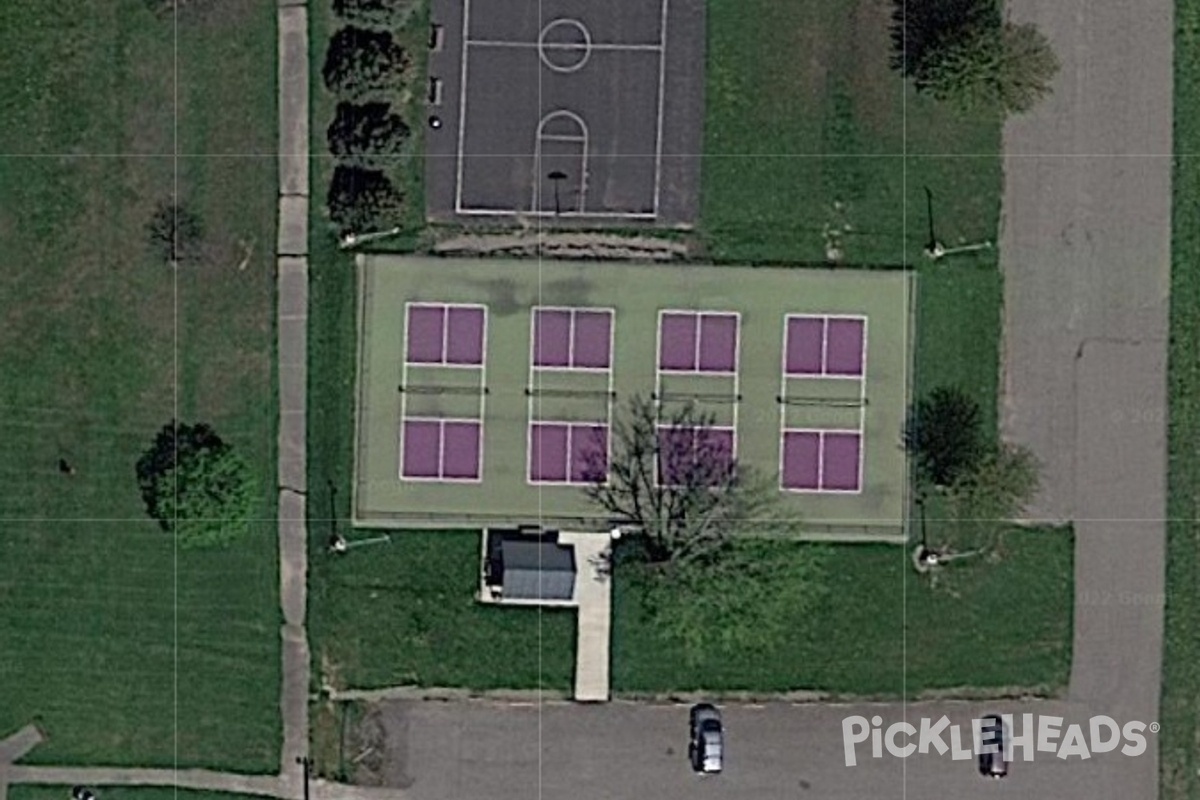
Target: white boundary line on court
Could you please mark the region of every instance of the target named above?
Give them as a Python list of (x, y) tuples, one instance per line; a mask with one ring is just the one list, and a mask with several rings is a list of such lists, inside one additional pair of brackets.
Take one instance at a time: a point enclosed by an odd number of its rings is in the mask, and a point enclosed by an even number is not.
[(540, 44), (536, 42), (501, 40), (476, 40), (465, 41), (466, 46), (519, 49), (558, 50), (592, 50), (605, 51), (664, 52), (664, 44), (634, 44), (602, 43), (592, 42), (588, 45), (572, 43), (552, 43)]
[[(534, 481), (530, 479), (533, 455), (532, 442), (532, 428), (534, 424), (551, 424), (574, 425), (603, 424), (606, 429), (606, 464), (611, 465), (612, 453), (612, 437), (611, 433), (613, 416), (614, 374), (615, 307), (534, 305), (530, 309), (527, 399), (526, 469), (525, 474), (526, 484), (536, 486), (583, 486), (591, 482), (581, 482)], [(606, 420), (601, 422), (547, 420), (534, 418), (534, 400), (541, 382), (537, 377), (544, 372), (559, 373), (579, 373), (593, 375), (607, 373)], [(608, 368), (602, 368), (570, 366), (574, 358), (575, 318), (578, 311), (609, 314)], [(538, 311), (550, 311), (565, 312), (569, 314), (568, 338), (568, 366), (562, 367), (536, 365), (537, 325), (537, 315)], [(568, 475), (570, 470), (571, 454), (568, 450)], [(570, 445), (570, 432), (568, 438), (568, 449)]]
[[(864, 379), (866, 364), (865, 358), (866, 346), (865, 334), (867, 317), (862, 315), (801, 313), (785, 314), (783, 349), (783, 359), (781, 366), (784, 377), (805, 380), (809, 379), (830, 380), (845, 380), (856, 381)], [(826, 371), (828, 323), (829, 319), (847, 319), (860, 320), (864, 322), (863, 374), (855, 375), (831, 374)], [(821, 372), (807, 373), (787, 373), (786, 362), (788, 345), (787, 340), (788, 321), (792, 319), (822, 320)]]
[[(782, 431), (780, 464), (781, 482), (780, 490), (791, 494), (858, 495), (863, 493), (864, 435), (862, 431), (846, 428), (789, 428)], [(788, 433), (811, 434), (818, 434), (817, 466), (818, 470), (818, 488), (794, 488), (783, 485), (783, 435)], [(847, 434), (857, 436), (859, 443), (858, 472), (857, 478), (858, 488), (853, 490), (845, 489), (828, 489), (822, 487), (824, 480), (824, 454), (826, 434)]]
[[(527, 213), (517, 209), (468, 208), (463, 206), (463, 186), (469, 51), (471, 47), (544, 48), (537, 42), (469, 39), (470, 0), (464, 0), (463, 20), (457, 145), (455, 195), (455, 214), (461, 216), (483, 216), (498, 217), (531, 216), (537, 218), (574, 217), (597, 219), (638, 220), (657, 221), (659, 216), (665, 96), (665, 75), (667, 36), (668, 0), (660, 0), (660, 42), (656, 45), (626, 45), (589, 42), (588, 49), (615, 51), (641, 51), (658, 52), (659, 76), (656, 103), (655, 169), (652, 196), (652, 210), (648, 212), (586, 212), (587, 166), (588, 154), (586, 142), (584, 146), (579, 211), (557, 212), (536, 210)], [(533, 190), (535, 210), (539, 204), (540, 177), (535, 174), (539, 163), (540, 141), (534, 159), (535, 176)], [(545, 44), (544, 49), (579, 49), (579, 44)]]
[[(541, 188), (542, 142), (549, 138), (542, 134), (546, 124), (558, 118), (570, 119), (578, 126), (581, 133), (578, 137), (572, 137), (569, 141), (581, 141), (579, 191), (577, 214), (584, 214), (587, 189), (589, 130), (587, 124), (577, 113), (564, 109), (558, 109), (547, 114), (539, 121), (535, 134), (532, 184), (533, 192), (530, 211), (534, 213), (540, 212), (541, 200)], [(561, 216), (561, 209), (557, 209), (550, 213)], [(556, 135), (556, 140), (564, 140)]]
[(659, 78), (657, 96), (657, 118), (655, 152), (655, 171), (653, 195), (653, 214), (657, 219), (660, 205), (661, 170), (663, 138), (665, 95), (666, 50), (667, 38), (668, 0), (661, 0), (661, 12), (659, 62)]
[[(406, 483), (434, 483), (477, 484), (482, 483), (483, 477), (481, 468), (484, 434), (484, 425), (482, 419), (474, 419), (454, 417), (434, 417), (417, 416), (401, 418), (401, 429), (408, 422), (417, 422), (436, 423), (438, 427), (438, 477), (408, 476), (403, 475), (403, 451), (401, 455), (400, 481)], [(445, 441), (444, 430), (447, 423), (469, 424), (477, 426), (479, 430), (479, 459), (478, 478), (458, 478), (444, 477), (444, 447)]]
[[(822, 358), (822, 373), (819, 377), (830, 379), (865, 380), (867, 363), (866, 355), (867, 351), (867, 334), (868, 316), (860, 314), (824, 314), (825, 324)], [(828, 323), (832, 320), (848, 320), (861, 322), (863, 327), (863, 342), (861, 346), (860, 361), (860, 375), (834, 374), (828, 372)]]
[[(741, 315), (739, 311), (708, 309), (668, 309), (659, 309), (658, 328), (658, 350), (656, 354), (656, 368), (660, 374), (692, 375), (699, 376), (737, 376), (740, 368), (740, 345)], [(705, 316), (714, 317), (730, 316), (735, 318), (735, 339), (734, 368), (730, 370), (700, 370), (700, 360), (702, 321)], [(687, 315), (695, 317), (695, 350), (693, 356), (694, 369), (661, 368), (661, 350), (662, 318), (666, 314), (677, 315)]]
[(657, 219), (657, 214), (650, 212), (589, 212), (585, 213), (568, 211), (563, 211), (559, 214), (555, 214), (553, 210), (547, 211), (528, 211), (500, 209), (464, 208), (456, 211), (456, 214), (463, 216), (545, 217), (549, 218), (560, 217), (585, 217), (591, 219), (614, 219), (627, 220), (636, 219), (653, 220)]
[[(486, 376), (489, 321), (489, 308), (485, 304), (471, 303), (424, 301), (405, 301), (404, 333), (400, 390), (401, 398), (399, 444), (397, 474), (400, 482), (426, 482), (481, 483), (483, 478), (484, 452), (486, 427), (485, 423), (487, 388)], [(404, 424), (411, 419), (427, 421), (473, 422), (479, 425), (479, 444), (477, 456), (477, 479), (408, 477), (404, 475)], [(479, 374), (478, 418), (473, 420), (467, 418), (449, 417), (444, 418), (419, 416), (410, 418), (407, 414), (407, 378), (410, 366), (435, 369), (477, 370)], [(450, 312), (452, 308), (480, 309), (482, 313), (481, 342), (481, 359), (479, 364), (456, 364), (445, 361), (448, 355)], [(415, 308), (439, 308), (443, 311), (442, 330), (442, 362), (409, 362), (408, 349), (410, 344), (409, 323), (411, 310)], [(444, 462), (444, 425), (439, 428), (439, 474)]]
[(470, 0), (463, 0), (463, 17), (462, 36), (463, 44), (460, 55), (461, 67), (460, 66), (459, 119), (457, 141), (457, 163), (455, 193), (455, 209), (458, 214), (464, 213), (462, 202), (464, 162), (464, 142), (466, 122), (467, 89), (468, 83), (468, 58), (469, 48), (467, 44), (469, 37)]
[[(740, 370), (741, 312), (733, 310), (660, 308), (658, 312), (655, 359), (656, 373), (654, 398), (656, 415), (656, 430), (667, 427), (660, 424), (663, 402), (662, 381), (664, 375), (725, 378), (733, 378), (732, 404), (733, 408), (731, 425), (709, 425), (710, 430), (731, 432), (731, 458), (736, 462), (739, 446), (738, 426), (740, 406)], [(702, 321), (705, 316), (723, 317), (730, 316), (735, 319), (734, 362), (734, 371), (712, 371), (699, 369), (701, 345)], [(695, 350), (693, 354), (695, 368), (689, 370), (663, 369), (661, 365), (662, 349), (662, 327), (663, 317), (668, 314), (693, 316), (695, 320)], [(654, 479), (657, 486), (657, 465)]]
[[(731, 448), (731, 458), (736, 465), (736, 457), (738, 435), (735, 427), (727, 425), (712, 425), (705, 429), (713, 432), (726, 432), (730, 434)], [(656, 421), (656, 434), (659, 438), (656, 442), (656, 448), (661, 444), (661, 434), (664, 430), (669, 431), (673, 430), (674, 426), (661, 424)], [(676, 485), (664, 484), (659, 484), (658, 475), (661, 463), (656, 463), (653, 479), (654, 487), (671, 488)], [(691, 450), (695, 451), (695, 438), (701, 430), (697, 427), (693, 427), (689, 429), (693, 438)]]
[[(866, 420), (869, 316), (859, 314), (829, 314), (797, 313), (784, 315), (781, 358), (780, 421), (779, 478), (780, 490), (785, 492), (809, 494), (861, 494), (864, 488), (865, 474)], [(818, 488), (823, 481), (824, 433), (856, 433), (859, 438), (859, 448), (857, 490), (791, 488), (786, 486), (784, 471), (785, 437), (788, 432), (820, 434), (818, 452)], [(858, 430), (846, 428), (789, 428), (786, 421), (789, 380), (857, 380), (859, 384), (859, 417)], [(835, 375), (826, 373), (828, 342), (828, 322), (833, 319), (859, 320), (863, 326), (863, 336), (860, 375)], [(819, 319), (823, 321), (822, 332), (821, 373), (801, 373), (792, 375), (787, 372), (788, 334), (791, 319)]]
[[(604, 427), (606, 444), (606, 468), (611, 468), (612, 430), (611, 419), (606, 423), (595, 421), (573, 421), (540, 419), (535, 422), (531, 420), (527, 426), (526, 447), (527, 452), (525, 478), (526, 485), (539, 487), (548, 486), (569, 487), (574, 488), (593, 485), (594, 481), (574, 481), (570, 480), (574, 458), (573, 440), (575, 427)], [(533, 425), (557, 426), (567, 428), (567, 459), (566, 468), (568, 479), (564, 481), (550, 480), (533, 480), (531, 476), (532, 472), (534, 452), (532, 445)], [(610, 469), (605, 476), (605, 487), (609, 484)]]

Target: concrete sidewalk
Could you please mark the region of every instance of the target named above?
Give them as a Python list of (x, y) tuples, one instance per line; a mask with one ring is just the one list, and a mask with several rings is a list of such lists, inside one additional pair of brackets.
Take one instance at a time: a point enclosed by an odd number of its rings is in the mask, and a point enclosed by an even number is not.
[(607, 534), (587, 533), (562, 533), (559, 541), (574, 545), (577, 573), (574, 601), (577, 607), (577, 625), (574, 700), (586, 702), (605, 702), (610, 696), (611, 582), (609, 559), (611, 540)]
[(307, 757), (309, 741), (308, 696), (310, 680), (310, 656), (306, 633), (307, 538), (306, 509), (307, 352), (309, 168), (309, 61), (308, 13), (304, 0), (282, 0), (278, 12), (279, 207), (277, 249), (277, 340), (280, 426), (278, 435), (280, 599), (284, 620), (282, 631), (282, 679), (280, 705), (283, 727), (283, 743), (280, 755), (279, 790), (286, 796), (299, 797), (304, 785), (297, 760)]

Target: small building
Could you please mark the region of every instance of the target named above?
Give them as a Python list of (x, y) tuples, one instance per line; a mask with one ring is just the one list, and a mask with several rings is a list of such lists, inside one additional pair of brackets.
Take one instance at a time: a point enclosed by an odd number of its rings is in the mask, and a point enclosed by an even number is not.
[(486, 533), (482, 600), (542, 604), (571, 603), (575, 596), (575, 584), (577, 572), (573, 547), (558, 543), (556, 532), (532, 535), (516, 530), (489, 529)]

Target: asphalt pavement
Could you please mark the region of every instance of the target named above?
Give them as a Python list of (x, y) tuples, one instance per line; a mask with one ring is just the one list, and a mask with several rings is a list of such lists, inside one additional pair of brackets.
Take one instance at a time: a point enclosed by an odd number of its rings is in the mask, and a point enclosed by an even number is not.
[[(1069, 694), (1073, 702), (1126, 719), (1155, 720), (1159, 708), (1164, 582), (1166, 438), (1166, 362), (1170, 269), (1173, 4), (1168, 0), (1121, 2), (1012, 0), (1005, 5), (1014, 23), (1033, 22), (1048, 37), (1063, 66), (1049, 98), (1028, 114), (1011, 119), (1004, 130), (1005, 195), (1000, 253), (1005, 286), (1004, 431), (1008, 439), (1031, 446), (1043, 464), (1043, 488), (1029, 515), (1035, 520), (1076, 522), (1074, 646)], [(1106, 777), (1094, 787), (1068, 786), (1060, 797), (1149, 798), (1157, 797), (1157, 749), (1152, 739), (1147, 756), (1098, 772)]]
[[(963, 745), (969, 747), (971, 720), (991, 712), (1055, 714), (1087, 731), (1089, 710), (1066, 702), (889, 704), (729, 706), (723, 709), (727, 748), (725, 772), (716, 776), (697, 776), (687, 760), (688, 707), (617, 702), (598, 706), (552, 703), (518, 706), (479, 702), (439, 703), (397, 702), (386, 705), (389, 758), (398, 769), (393, 779), (411, 800), (488, 797), (492, 800), (615, 800), (639, 798), (674, 800), (736, 797), (740, 800), (906, 798), (945, 800), (991, 796), (1051, 800), (1073, 797), (1106, 797), (1114, 774), (1123, 770), (1155, 767), (1151, 755), (1129, 756), (1117, 751), (1061, 760), (1056, 753), (1036, 751), (1031, 761), (1017, 760), (1004, 780), (983, 778), (974, 757), (958, 760), (931, 747), (926, 755), (872, 757), (869, 741), (856, 747), (856, 765), (847, 767), (842, 722), (847, 716), (882, 717), (883, 727), (906, 720), (919, 729), (922, 716), (935, 722), (944, 714), (961, 727)], [(949, 749), (953, 745), (948, 732), (941, 737)]]

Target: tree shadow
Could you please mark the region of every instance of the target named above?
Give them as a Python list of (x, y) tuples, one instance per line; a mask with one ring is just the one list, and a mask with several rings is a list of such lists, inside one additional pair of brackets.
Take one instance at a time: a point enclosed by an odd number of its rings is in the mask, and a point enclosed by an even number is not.
[(891, 36), (893, 47), (891, 66), (908, 78), (915, 74), (926, 57), (946, 41), (958, 37), (964, 29), (977, 25), (1001, 25), (1001, 6), (994, 0), (893, 0)]

